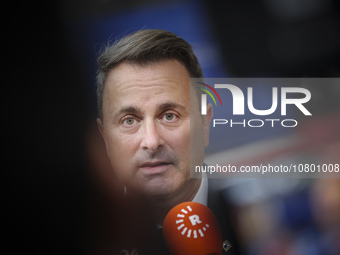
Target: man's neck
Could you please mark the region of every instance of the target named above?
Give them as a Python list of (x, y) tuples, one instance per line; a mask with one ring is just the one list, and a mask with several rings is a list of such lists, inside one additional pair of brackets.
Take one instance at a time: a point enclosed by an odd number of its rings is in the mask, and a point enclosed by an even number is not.
[(200, 187), (202, 179), (200, 178), (192, 178), (185, 184), (183, 188), (173, 195), (168, 197), (164, 197), (152, 198), (150, 202), (156, 223), (162, 225), (165, 218), (167, 214), (172, 208), (181, 203), (193, 200)]

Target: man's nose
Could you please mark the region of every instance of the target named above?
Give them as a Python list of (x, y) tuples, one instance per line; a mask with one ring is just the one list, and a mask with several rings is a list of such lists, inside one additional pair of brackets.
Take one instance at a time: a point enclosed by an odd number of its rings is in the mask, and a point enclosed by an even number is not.
[(159, 128), (156, 122), (156, 120), (144, 120), (143, 130), (141, 136), (142, 136), (141, 147), (142, 149), (146, 150), (150, 150), (154, 152), (162, 145), (163, 141), (159, 132)]

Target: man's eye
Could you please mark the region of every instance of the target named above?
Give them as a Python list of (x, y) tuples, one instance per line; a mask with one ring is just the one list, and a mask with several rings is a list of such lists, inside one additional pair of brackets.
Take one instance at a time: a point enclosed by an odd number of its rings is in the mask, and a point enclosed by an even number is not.
[(171, 113), (168, 113), (164, 115), (164, 118), (168, 121), (170, 121), (174, 119), (175, 117), (175, 115)]
[(135, 119), (131, 118), (127, 118), (129, 119), (125, 119), (123, 123), (124, 124), (130, 126), (134, 124), (135, 123)]

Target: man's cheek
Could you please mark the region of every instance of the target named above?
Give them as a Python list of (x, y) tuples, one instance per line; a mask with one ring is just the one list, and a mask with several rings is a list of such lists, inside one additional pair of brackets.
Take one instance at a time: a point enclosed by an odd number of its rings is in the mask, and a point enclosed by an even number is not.
[(182, 153), (187, 154), (189, 155), (190, 143), (190, 128), (189, 130), (185, 129), (182, 134), (182, 136), (178, 139), (179, 141), (179, 149), (183, 150), (182, 151)]

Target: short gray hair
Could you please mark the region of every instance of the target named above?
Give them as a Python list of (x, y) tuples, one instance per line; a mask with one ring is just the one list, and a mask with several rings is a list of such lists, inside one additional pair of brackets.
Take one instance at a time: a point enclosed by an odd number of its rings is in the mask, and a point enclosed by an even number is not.
[(165, 30), (153, 29), (146, 29), (132, 33), (116, 41), (111, 45), (104, 48), (98, 59), (98, 68), (96, 80), (97, 84), (97, 107), (99, 117), (103, 120), (102, 110), (103, 96), (106, 80), (109, 72), (118, 65), (123, 62), (136, 64), (144, 66), (156, 62), (164, 60), (173, 59), (177, 60), (183, 64), (192, 78), (203, 78), (203, 73), (200, 64), (189, 43), (175, 34)]

